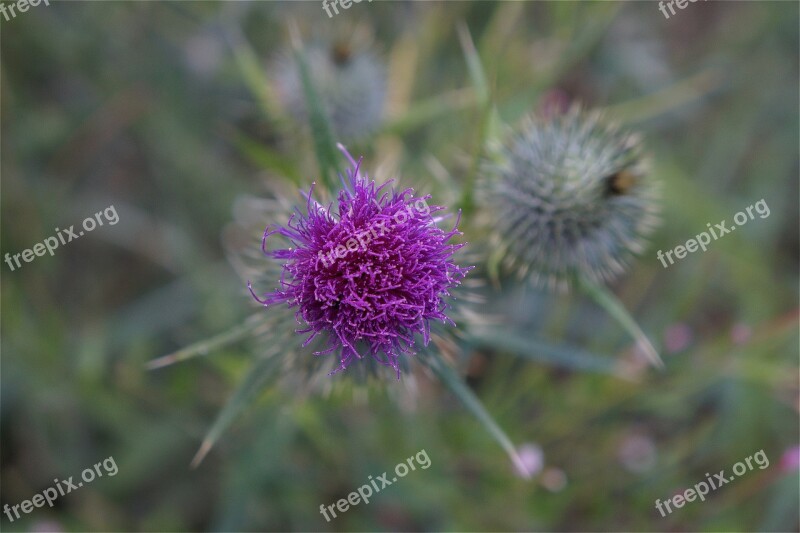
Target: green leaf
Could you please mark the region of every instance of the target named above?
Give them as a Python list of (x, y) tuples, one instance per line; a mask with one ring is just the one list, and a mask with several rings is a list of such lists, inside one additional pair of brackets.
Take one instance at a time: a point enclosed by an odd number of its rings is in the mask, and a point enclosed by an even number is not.
[(495, 331), (473, 335), (468, 339), (474, 344), (481, 347), (505, 351), (517, 356), (527, 359), (581, 371), (590, 371), (609, 374), (619, 377), (624, 377), (617, 369), (616, 360), (610, 357), (598, 355), (567, 345), (556, 345), (543, 341), (526, 337), (522, 337), (513, 332), (505, 331)]
[(250, 369), (222, 410), (207, 434), (191, 463), (191, 467), (194, 468), (199, 465), (227, 427), (231, 424), (235, 417), (248, 406), (250, 402), (263, 387), (268, 378), (274, 374), (275, 368), (280, 360), (276, 353), (271, 352), (259, 358)]
[(338, 164), (338, 155), (331, 128), (324, 106), (318, 91), (314, 84), (308, 63), (299, 34), (299, 31), (295, 25), (291, 25), (290, 30), (292, 37), (293, 52), (298, 68), (309, 115), (309, 122), (316, 156), (323, 181), (330, 193), (336, 189), (336, 179)]
[(633, 338), (639, 347), (654, 366), (660, 369), (664, 369), (664, 364), (658, 353), (637, 323), (614, 294), (603, 285), (590, 281), (580, 275), (577, 280), (579, 287), (599, 305), (607, 311), (611, 317), (615, 319)]
[(441, 357), (438, 352), (429, 351), (424, 361), (435, 374), (459, 399), (464, 405), (478, 420), (495, 440), (506, 452), (520, 473), (527, 474), (527, 468), (519, 456), (515, 447), (510, 439), (496, 422), (480, 401), (462, 379)]
[(490, 98), (489, 85), (480, 58), (469, 31), (465, 23), (461, 22), (458, 26), (459, 39), (466, 62), (471, 80), (477, 96), (479, 106), (484, 107), (489, 104)]
[(720, 88), (725, 81), (724, 74), (716, 69), (708, 69), (658, 91), (630, 101), (607, 107), (605, 111), (611, 116), (626, 123), (642, 122), (669, 112), (698, 101)]
[(458, 28), (459, 37), (462, 49), (476, 96), (480, 113), (476, 144), (470, 168), (465, 179), (464, 190), (459, 204), (465, 213), (470, 213), (474, 207), (474, 187), (485, 145), (490, 132), (494, 130), (499, 122), (499, 118), (495, 109), (492, 104), (488, 81), (478, 53), (468, 29), (465, 24), (461, 23)]
[(278, 111), (279, 106), (268, 79), (255, 53), (252, 49), (239, 28), (234, 24), (226, 24), (224, 34), (231, 48), (238, 68), (247, 87), (255, 97), (258, 104), (265, 116), (277, 121), (282, 114)]
[[(568, 44), (557, 61), (552, 61), (552, 66), (539, 74), (523, 92), (515, 97), (507, 99), (501, 106), (500, 115), (506, 123), (515, 123), (530, 112), (531, 108), (546, 90), (558, 85), (558, 82), (582, 60), (588, 56), (601, 40), (609, 35), (609, 29), (623, 3), (619, 2), (602, 2), (584, 3), (592, 7), (585, 9), (573, 2), (549, 2), (559, 13), (555, 14), (564, 21), (557, 27), (563, 30), (569, 27), (568, 19), (572, 19), (576, 22), (562, 37)], [(584, 11), (589, 19), (580, 24), (580, 20), (574, 16), (576, 10)]]
[(417, 128), (434, 121), (446, 114), (468, 108), (475, 105), (476, 99), (473, 89), (468, 88), (450, 91), (414, 104), (401, 116), (385, 122), (380, 131), (386, 133), (401, 135), (405, 134)]
[(204, 356), (216, 350), (245, 338), (254, 330), (257, 324), (254, 320), (251, 319), (243, 324), (235, 327), (223, 333), (196, 343), (172, 353), (150, 361), (146, 365), (147, 370), (152, 370), (160, 368), (198, 356)]

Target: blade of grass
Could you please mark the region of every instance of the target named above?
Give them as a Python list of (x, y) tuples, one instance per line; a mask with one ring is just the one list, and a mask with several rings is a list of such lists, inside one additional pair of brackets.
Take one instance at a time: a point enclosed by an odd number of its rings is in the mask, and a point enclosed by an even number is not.
[(478, 53), (466, 24), (462, 21), (458, 26), (458, 32), (460, 44), (467, 64), (469, 75), (477, 97), (479, 106), (484, 107), (489, 103), (489, 85)]
[(316, 156), (323, 182), (330, 193), (336, 189), (336, 171), (339, 162), (331, 127), (318, 91), (314, 84), (297, 25), (293, 22), (290, 26), (290, 31), (294, 58), (297, 64), (309, 115), (309, 122)]
[(513, 463), (522, 474), (528, 474), (527, 468), (519, 456), (515, 447), (510, 439), (479, 400), (461, 378), (441, 357), (438, 352), (430, 351), (425, 361), (434, 373), (459, 399), (463, 404), (478, 420), (495, 440), (506, 452)]
[(465, 88), (447, 92), (412, 105), (404, 114), (387, 120), (381, 128), (380, 132), (402, 135), (440, 118), (442, 115), (468, 108), (475, 105), (476, 99), (472, 88)]
[(606, 107), (607, 114), (626, 123), (642, 122), (697, 101), (717, 90), (722, 86), (725, 79), (724, 74), (716, 69), (708, 69), (686, 79), (653, 93), (634, 100)]
[[(591, 14), (591, 21), (583, 25), (575, 25), (569, 30), (571, 34), (562, 37), (569, 43), (558, 60), (553, 62), (550, 68), (538, 74), (525, 91), (514, 97), (508, 99), (502, 105), (499, 111), (500, 116), (506, 123), (515, 123), (524, 116), (528, 114), (534, 104), (540, 97), (543, 92), (558, 85), (561, 78), (577, 65), (581, 60), (585, 58), (600, 41), (609, 34), (609, 29), (623, 3), (609, 2), (602, 2), (590, 3), (584, 3)], [(571, 2), (550, 2), (549, 5), (564, 9), (574, 9)], [(566, 25), (558, 27), (566, 28)]]
[(493, 125), (499, 121), (496, 117), (496, 112), (492, 104), (488, 81), (480, 57), (465, 23), (461, 22), (458, 26), (458, 35), (476, 97), (480, 115), (476, 142), (473, 158), (465, 180), (460, 206), (466, 215), (474, 209), (474, 187), (481, 159), (486, 142)]
[(275, 353), (271, 353), (258, 359), (250, 369), (222, 410), (218, 415), (214, 423), (207, 433), (201, 445), (191, 463), (191, 468), (195, 468), (200, 464), (224, 431), (241, 411), (247, 406), (249, 402), (262, 388), (268, 377), (272, 375), (275, 367), (280, 359)]
[(598, 355), (567, 345), (554, 345), (544, 341), (520, 336), (513, 332), (504, 331), (495, 333), (474, 334), (470, 337), (470, 341), (477, 346), (497, 350), (502, 350), (525, 359), (552, 364), (570, 369), (582, 371), (591, 371), (613, 375), (622, 378), (626, 377), (616, 370), (617, 363), (612, 357)]
[(172, 353), (150, 361), (146, 365), (147, 370), (152, 370), (164, 367), (199, 356), (204, 356), (214, 351), (238, 341), (249, 335), (256, 328), (257, 323), (249, 319), (248, 321), (225, 332), (220, 334), (196, 343)]
[(598, 284), (588, 280), (583, 277), (578, 277), (578, 286), (601, 307), (607, 311), (611, 317), (615, 319), (634, 339), (639, 347), (654, 366), (660, 369), (664, 369), (664, 364), (656, 350), (638, 324), (614, 294), (603, 285)]
[(236, 64), (241, 74), (245, 84), (254, 96), (263, 113), (269, 118), (278, 121), (282, 115), (278, 110), (280, 109), (268, 79), (257, 57), (239, 28), (234, 24), (226, 24), (224, 34), (226, 39), (233, 53)]

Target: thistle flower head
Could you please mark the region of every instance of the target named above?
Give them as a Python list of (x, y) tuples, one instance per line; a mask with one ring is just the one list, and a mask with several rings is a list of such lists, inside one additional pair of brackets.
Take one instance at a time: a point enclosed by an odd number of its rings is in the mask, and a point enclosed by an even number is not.
[[(464, 244), (447, 244), (451, 238), (460, 234), (455, 227), (449, 233), (437, 227), (434, 215), (445, 208), (427, 203), (429, 196), (415, 197), (411, 188), (398, 193), (389, 187), (391, 182), (379, 186), (360, 172), (360, 164), (350, 159), (352, 165), (343, 181), (344, 188), (338, 194), (337, 208), (322, 205), (313, 200), (313, 186), (306, 196), (305, 214), (297, 209), (284, 226), (268, 226), (263, 235), (262, 249), (265, 255), (283, 263), (279, 288), (256, 299), (265, 306), (284, 304), (295, 309), (295, 317), (302, 327), (296, 332), (309, 335), (302, 346), (308, 346), (316, 336), (323, 335), (328, 346), (314, 355), (337, 353), (339, 360), (336, 372), (369, 355), (372, 359), (395, 370), (399, 379), (401, 354), (413, 354), (416, 333), (420, 333), (426, 346), (430, 339), (430, 320), (437, 320), (454, 325), (445, 313), (450, 288), (458, 285), (469, 269), (460, 267), (452, 261), (452, 255)], [(267, 244), (277, 234), (291, 242), (291, 247), (267, 251)]]
[(609, 281), (624, 271), (632, 256), (643, 251), (645, 238), (656, 224), (653, 182), (647, 178), (637, 138), (603, 122), (598, 113), (586, 113), (576, 106), (564, 114), (544, 120), (529, 117), (507, 143), (496, 148), (493, 159), (485, 163), (484, 199), (488, 211), (492, 213), (496, 240), (504, 254), (508, 264), (515, 266), (521, 276), (529, 276), (534, 283), (564, 288), (578, 275), (594, 281)]
[[(382, 119), (386, 88), (386, 68), (372, 52), (352, 49), (349, 45), (338, 43), (326, 48), (320, 45), (310, 46), (305, 50), (310, 73), (336, 137), (345, 140), (359, 139), (373, 132), (379, 125)], [(275, 80), (279, 98), (293, 116), (302, 121), (306, 120), (308, 112), (298, 69), (295, 61), (289, 55), (279, 61), (275, 70)]]

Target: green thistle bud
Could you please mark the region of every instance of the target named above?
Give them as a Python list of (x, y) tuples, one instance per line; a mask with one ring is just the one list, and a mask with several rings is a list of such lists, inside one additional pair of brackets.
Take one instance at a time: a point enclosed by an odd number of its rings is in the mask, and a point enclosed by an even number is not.
[[(320, 46), (310, 46), (306, 50), (309, 69), (336, 138), (343, 140), (355, 140), (363, 138), (376, 130), (382, 121), (386, 91), (386, 68), (376, 55), (366, 50), (357, 50), (340, 42), (327, 48)], [(305, 122), (308, 113), (297, 65), (288, 55), (279, 61), (275, 68), (274, 75), (279, 98), (289, 113), (301, 122)]]
[(549, 119), (528, 118), (506, 143), (495, 147), (492, 158), (484, 163), (483, 199), (487, 211), (493, 219), (494, 241), (507, 265), (536, 284), (565, 289), (577, 275), (596, 282), (609, 281), (624, 271), (634, 255), (643, 252), (646, 237), (657, 224), (654, 182), (647, 177), (638, 138), (603, 122), (598, 112), (588, 113), (575, 106), (566, 113)]

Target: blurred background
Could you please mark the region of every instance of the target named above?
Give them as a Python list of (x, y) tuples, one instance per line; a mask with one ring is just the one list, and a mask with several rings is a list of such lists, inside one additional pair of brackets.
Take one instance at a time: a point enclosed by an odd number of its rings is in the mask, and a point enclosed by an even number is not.
[[(12, 522), (3, 514), (0, 527), (6, 531), (461, 530), (798, 531), (798, 143), (798, 3), (776, 2), (693, 2), (666, 20), (655, 2), (361, 2), (328, 18), (320, 2), (50, 2), (0, 22), (2, 115), (2, 255), (15, 254), (113, 204), (120, 223), (103, 226), (14, 271), (2, 264), (2, 450), (2, 504), (14, 505), (110, 456), (120, 469)], [(459, 41), (458, 28), (463, 23), (475, 41), (500, 118), (512, 125), (527, 113), (574, 100), (599, 109), (642, 134), (662, 189), (662, 225), (636, 266), (612, 288), (659, 348), (667, 365), (662, 372), (645, 367), (620, 327), (579, 294), (551, 295), (507, 282), (490, 289), (488, 309), (505, 312), (503, 342), (473, 347), (466, 370), (467, 383), (515, 443), (536, 476), (524, 481), (500, 448), (448, 390), (422, 372), (413, 390), (389, 378), (363, 395), (338, 374), (342, 385), (329, 394), (300, 395), (267, 383), (196, 469), (189, 466), (203, 438), (247, 370), (257, 345), (233, 342), (191, 361), (148, 372), (146, 361), (234, 328), (260, 309), (226, 258), (225, 233), (243, 196), (264, 197), (277, 182), (306, 189), (318, 173), (308, 132), (280, 82), (294, 23), (303, 42), (333, 48), (334, 58), (367, 50), (385, 67), (385, 106), (371, 132), (347, 145), (365, 156), (371, 175), (431, 191), (437, 203), (454, 204), (483, 143), (478, 95)], [(763, 198), (771, 212), (665, 270), (655, 257)], [(432, 462), (328, 523), (318, 511), (331, 504), (424, 448)], [(662, 518), (654, 500), (664, 500), (761, 450), (769, 464)], [(505, 333), (510, 329), (581, 347), (581, 355), (542, 359), (525, 352), (525, 337)], [(481, 241), (478, 232), (465, 215), (465, 239)]]

